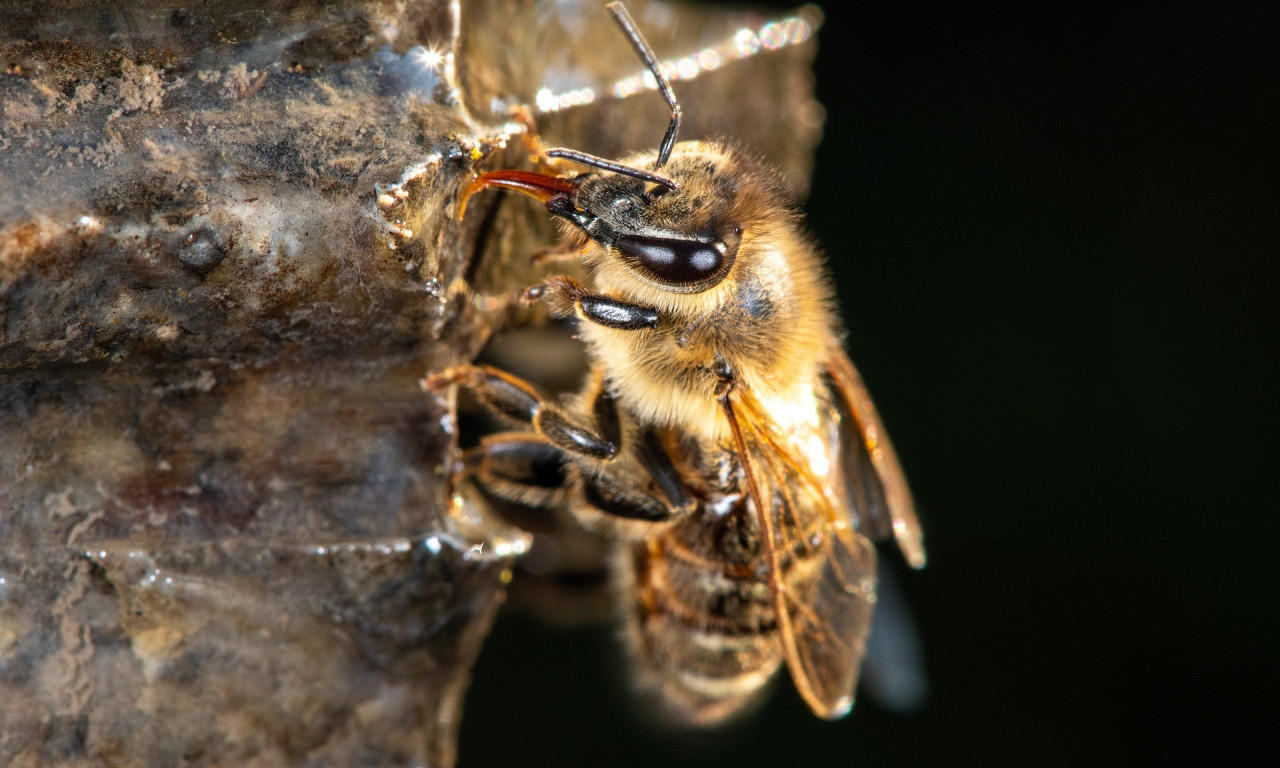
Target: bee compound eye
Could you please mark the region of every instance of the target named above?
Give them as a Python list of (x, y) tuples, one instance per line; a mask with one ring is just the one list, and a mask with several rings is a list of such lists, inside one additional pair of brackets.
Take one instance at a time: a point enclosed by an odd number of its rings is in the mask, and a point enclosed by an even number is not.
[(646, 276), (660, 283), (689, 290), (703, 289), (719, 281), (728, 270), (729, 261), (722, 246), (697, 240), (640, 236), (621, 236), (615, 242), (615, 246), (625, 262)]

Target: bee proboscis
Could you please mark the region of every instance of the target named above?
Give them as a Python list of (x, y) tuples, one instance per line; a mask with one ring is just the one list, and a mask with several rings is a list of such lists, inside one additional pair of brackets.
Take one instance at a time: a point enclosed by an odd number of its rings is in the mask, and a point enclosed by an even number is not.
[(572, 176), (506, 169), (480, 174), (460, 201), (487, 187), (511, 188), (538, 198), (558, 220), (567, 240), (559, 254), (580, 260), (591, 276), (587, 286), (567, 276), (552, 277), (527, 293), (559, 316), (576, 317), (592, 365), (584, 388), (576, 398), (558, 403), (530, 384), (492, 367), (467, 364), (430, 377), (430, 388), (464, 384), (490, 409), (522, 429), (490, 436), (464, 453), (460, 471), (497, 497), (535, 505), (557, 497), (546, 478), (564, 476), (571, 510), (580, 522), (616, 542), (616, 585), (640, 679), (680, 722), (711, 725), (746, 709), (785, 660), (799, 693), (818, 716), (834, 719), (850, 710), (875, 598), (876, 554), (870, 540), (893, 537), (913, 567), (925, 565), (921, 532), (900, 464), (860, 376), (841, 348), (831, 289), (815, 245), (805, 236), (774, 171), (748, 153), (720, 141), (676, 141), (682, 111), (650, 48), (620, 2), (607, 8), (657, 81), (672, 117), (658, 148), (611, 162), (576, 150), (548, 149), (539, 161), (579, 164), (590, 170)]

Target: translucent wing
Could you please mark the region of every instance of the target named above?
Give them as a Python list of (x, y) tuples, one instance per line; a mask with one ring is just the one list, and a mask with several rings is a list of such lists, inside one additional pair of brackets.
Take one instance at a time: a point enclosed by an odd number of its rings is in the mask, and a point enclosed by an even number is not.
[(862, 378), (844, 351), (836, 346), (829, 358), (827, 370), (838, 411), (850, 418), (841, 425), (841, 458), (847, 494), (863, 529), (874, 538), (885, 536), (891, 531), (907, 562), (914, 568), (921, 568), (927, 563), (922, 533), (909, 487), (892, 444)]
[(833, 719), (849, 712), (870, 625), (875, 585), (875, 551), (869, 541), (854, 530), (845, 511), (837, 509), (805, 459), (778, 435), (748, 392), (735, 391), (721, 398), (759, 519), (777, 623), (787, 662), (798, 691), (817, 715)]

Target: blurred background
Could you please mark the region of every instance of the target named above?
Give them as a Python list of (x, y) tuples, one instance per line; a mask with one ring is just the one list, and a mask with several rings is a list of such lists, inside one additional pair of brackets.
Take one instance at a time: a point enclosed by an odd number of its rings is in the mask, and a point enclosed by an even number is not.
[(645, 726), (626, 690), (612, 627), (558, 628), (506, 610), (481, 654), (461, 725), (461, 765), (963, 765), (1110, 766), (1224, 763), (1269, 734), (1280, 676), (1276, 642), (1275, 408), (1269, 371), (1275, 364), (1280, 208), (1275, 147), (1280, 106), (1274, 25), (1240, 7), (1177, 13), (1171, 7), (960, 4), (945, 10), (860, 2), (825, 6), (816, 85), (828, 115), (808, 208), (810, 225), (827, 250), (849, 332), (848, 346), (890, 427), (923, 513), (931, 563), (917, 574), (889, 555), (919, 626), (931, 694), (918, 712), (895, 714), (864, 694), (851, 716), (833, 724), (813, 719), (787, 681), (754, 719), (705, 738), (675, 737)]

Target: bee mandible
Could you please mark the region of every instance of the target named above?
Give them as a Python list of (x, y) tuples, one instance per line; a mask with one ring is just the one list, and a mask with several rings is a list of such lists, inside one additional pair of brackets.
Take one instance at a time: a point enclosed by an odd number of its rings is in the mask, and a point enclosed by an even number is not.
[(591, 365), (583, 391), (561, 403), (506, 372), (484, 365), (461, 365), (428, 378), (429, 388), (464, 385), (489, 409), (517, 425), (518, 431), (488, 436), (461, 456), (459, 474), (500, 498), (531, 504), (553, 498), (545, 478), (564, 476), (570, 510), (583, 525), (614, 541), (615, 584), (640, 685), (655, 693), (673, 719), (690, 724), (715, 724), (749, 708), (785, 661), (797, 690), (817, 716), (836, 719), (850, 710), (875, 600), (876, 554), (871, 540), (893, 537), (912, 567), (926, 563), (921, 532), (904, 474), (864, 383), (842, 348), (832, 289), (815, 244), (806, 236), (775, 171), (743, 150), (723, 141), (676, 141), (682, 110), (651, 49), (620, 2), (606, 8), (652, 73), (672, 115), (658, 148), (613, 161), (570, 149), (546, 149), (545, 156), (589, 169), (573, 177), (509, 169), (480, 174), (463, 193), (461, 211), (470, 195), (490, 187), (514, 189), (537, 198), (558, 221), (567, 245), (559, 250), (584, 264), (590, 284), (558, 275), (527, 292), (558, 316), (577, 318)]

